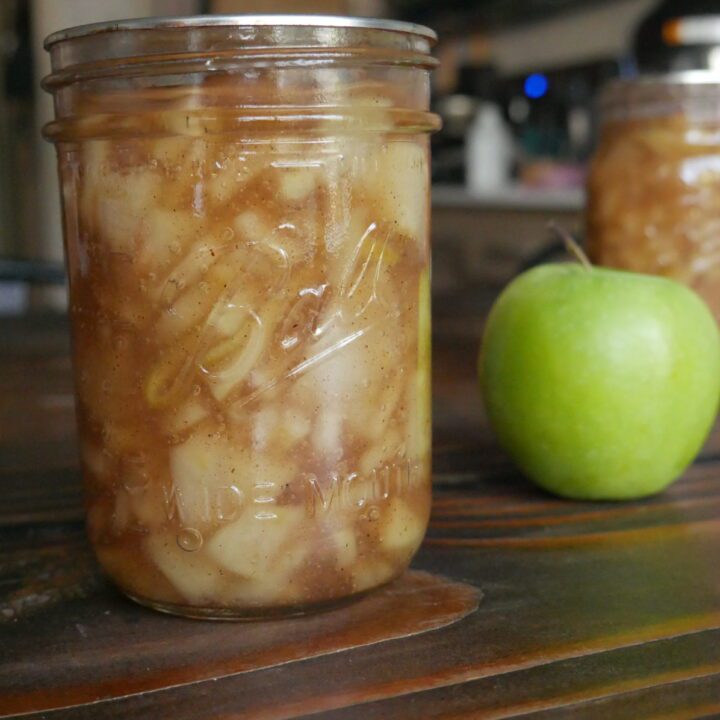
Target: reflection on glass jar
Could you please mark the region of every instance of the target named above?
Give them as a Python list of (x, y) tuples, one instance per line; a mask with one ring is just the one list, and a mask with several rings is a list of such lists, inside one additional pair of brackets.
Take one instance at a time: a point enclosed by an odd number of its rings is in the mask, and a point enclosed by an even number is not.
[(716, 74), (694, 72), (611, 83), (604, 93), (601, 102), (603, 121), (600, 145), (591, 166), (587, 218), (588, 246), (592, 259), (599, 264), (671, 277), (689, 285), (700, 293), (720, 320), (720, 77)]
[[(234, 19), (230, 26), (156, 23), (149, 33), (137, 24), (50, 38), (54, 73), (46, 83), (55, 95), (57, 118), (45, 131), (57, 144), (62, 179), (80, 429), (91, 541), (105, 570), (129, 596), (157, 608), (188, 615), (229, 616), (301, 611), (373, 588), (405, 570), (426, 531), (430, 502), (428, 219), (428, 133), (437, 122), (427, 111), (430, 32), (410, 26), (378, 23), (333, 27), (331, 20), (282, 27)], [(200, 34), (213, 56), (188, 52)], [(67, 68), (83, 62), (77, 75)]]

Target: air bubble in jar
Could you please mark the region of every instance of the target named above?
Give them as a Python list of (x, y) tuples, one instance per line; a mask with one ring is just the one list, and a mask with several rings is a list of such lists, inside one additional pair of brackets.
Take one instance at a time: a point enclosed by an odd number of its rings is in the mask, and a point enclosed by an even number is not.
[(197, 529), (191, 528), (183, 528), (178, 534), (176, 539), (179, 548), (187, 552), (194, 552), (199, 550), (203, 544), (203, 538), (201, 533)]

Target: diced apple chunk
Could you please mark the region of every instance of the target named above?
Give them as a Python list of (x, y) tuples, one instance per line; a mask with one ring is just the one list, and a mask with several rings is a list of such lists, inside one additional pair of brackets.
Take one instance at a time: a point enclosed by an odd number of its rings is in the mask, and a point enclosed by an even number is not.
[(152, 560), (179, 593), (190, 603), (197, 605), (207, 604), (211, 606), (216, 604), (223, 577), (219, 569), (203, 551), (190, 552), (180, 548), (176, 534), (172, 533), (156, 533), (149, 536), (145, 542), (145, 549)]
[(318, 415), (313, 432), (313, 444), (317, 452), (322, 456), (329, 458), (331, 462), (336, 462), (340, 460), (342, 456), (342, 448), (341, 444), (343, 423), (342, 416), (338, 410), (327, 405), (321, 409)]
[(307, 168), (284, 169), (280, 177), (280, 194), (284, 199), (292, 202), (296, 202), (304, 200), (316, 189), (321, 179), (321, 169), (318, 167), (305, 167)]
[(158, 530), (169, 524), (170, 518), (176, 516), (176, 508), (171, 505), (173, 498), (159, 482), (155, 481), (144, 487), (134, 489), (128, 493), (131, 511), (136, 525), (145, 530)]
[(278, 428), (279, 422), (279, 410), (271, 405), (267, 405), (256, 412), (253, 417), (252, 426), (252, 438), (253, 448), (257, 451), (262, 451), (267, 449), (272, 443), (274, 434)]
[(306, 437), (310, 431), (311, 425), (306, 413), (295, 407), (286, 407), (283, 413), (283, 429), (292, 441), (296, 442)]
[(272, 228), (266, 220), (257, 213), (251, 210), (247, 210), (236, 217), (233, 222), (234, 229), (244, 241), (252, 243), (261, 243), (269, 239), (272, 233)]
[(211, 176), (206, 180), (208, 195), (213, 203), (221, 205), (230, 201), (234, 195), (242, 189), (255, 175), (259, 168), (256, 162), (253, 162), (252, 158), (242, 153), (240, 149), (233, 153), (232, 149), (224, 156), (219, 158), (211, 170)]
[(177, 409), (171, 409), (167, 414), (164, 424), (165, 431), (170, 434), (178, 434), (186, 432), (208, 417), (209, 411), (205, 404), (198, 399), (193, 397)]
[(138, 255), (138, 262), (140, 266), (156, 273), (172, 264), (179, 257), (185, 254), (188, 246), (200, 231), (200, 226), (190, 212), (177, 210), (173, 211), (160, 208), (152, 208), (146, 215), (141, 236), (142, 240)]
[(423, 148), (412, 142), (394, 142), (388, 144), (368, 162), (366, 182), (382, 207), (382, 217), (395, 225), (399, 232), (419, 240), (425, 237), (427, 232), (427, 209), (428, 175), (426, 154)]
[(385, 520), (384, 526), (381, 531), (381, 545), (387, 551), (400, 554), (409, 554), (415, 551), (422, 541), (425, 531), (425, 524), (424, 519), (415, 514), (405, 501), (397, 497), (392, 499), (389, 505), (383, 512)]
[(234, 601), (244, 605), (255, 606), (291, 605), (307, 599), (307, 589), (302, 574), (302, 565), (307, 559), (309, 549), (306, 543), (298, 542), (287, 546), (275, 559), (274, 564), (267, 566), (265, 570), (254, 575), (232, 583), (229, 595)]
[(179, 519), (183, 525), (198, 528), (204, 527), (209, 523), (237, 515), (250, 498), (252, 488), (244, 471), (249, 463), (248, 451), (237, 447), (226, 439), (200, 429), (183, 443), (173, 448), (170, 453), (170, 471), (172, 479), (172, 489), (168, 492), (174, 496), (168, 499), (176, 508)]
[(282, 506), (271, 504), (265, 512), (248, 508), (238, 520), (218, 530), (207, 545), (209, 555), (223, 568), (247, 578), (254, 578), (275, 573), (284, 576), (302, 561), (307, 551), (302, 542), (298, 543), (294, 538), (298, 538), (298, 531), (304, 516), (302, 507)]
[(221, 335), (227, 338), (236, 335), (248, 321), (249, 315), (245, 293), (241, 290), (231, 296), (227, 293), (223, 293), (219, 301), (214, 307), (208, 318), (207, 323)]
[(206, 381), (215, 398), (222, 401), (237, 387), (245, 380), (265, 350), (267, 339), (266, 327), (262, 319), (256, 313), (250, 312), (245, 314), (246, 322), (239, 328), (234, 337), (224, 343), (228, 346), (228, 351), (221, 359), (221, 367), (214, 367), (207, 362), (207, 355), (203, 365)]
[(141, 226), (151, 208), (155, 205), (160, 188), (160, 176), (155, 173), (139, 170), (127, 175), (112, 172), (104, 178), (98, 189), (97, 224), (101, 235), (108, 244), (108, 249), (118, 253), (133, 255), (140, 244)]

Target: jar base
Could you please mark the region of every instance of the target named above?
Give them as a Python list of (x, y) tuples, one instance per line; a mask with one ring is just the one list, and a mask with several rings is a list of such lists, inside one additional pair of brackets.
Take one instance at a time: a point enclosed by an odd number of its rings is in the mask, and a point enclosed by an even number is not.
[(161, 602), (147, 599), (122, 590), (123, 594), (137, 604), (163, 613), (189, 619), (234, 622), (254, 622), (290, 618), (321, 613), (350, 605), (390, 583), (391, 580), (382, 585), (355, 593), (344, 597), (321, 601), (284, 606), (272, 607), (242, 608), (227, 608), (192, 606)]

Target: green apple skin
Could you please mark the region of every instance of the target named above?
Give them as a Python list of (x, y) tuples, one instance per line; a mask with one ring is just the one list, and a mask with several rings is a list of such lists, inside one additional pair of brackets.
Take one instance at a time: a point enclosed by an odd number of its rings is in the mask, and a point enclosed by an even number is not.
[(506, 288), (493, 306), (484, 333), (478, 366), (481, 391), (491, 423), (503, 445), (530, 479), (552, 493), (575, 499), (629, 499), (658, 493), (678, 477), (697, 455), (715, 419), (720, 398), (720, 331), (707, 306), (694, 292), (679, 283), (663, 278), (573, 264), (548, 264), (523, 273)]

